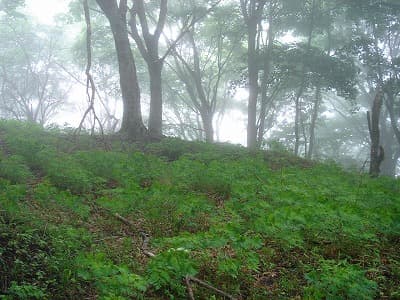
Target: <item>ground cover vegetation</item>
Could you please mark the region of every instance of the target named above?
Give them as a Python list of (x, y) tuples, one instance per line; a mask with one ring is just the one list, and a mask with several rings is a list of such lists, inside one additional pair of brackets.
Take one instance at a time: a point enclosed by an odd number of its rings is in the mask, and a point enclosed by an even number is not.
[(226, 299), (400, 299), (400, 185), (398, 180), (383, 177), (374, 179), (356, 172), (345, 171), (335, 163), (306, 160), (279, 149), (264, 152), (226, 144), (210, 144), (170, 139), (148, 144), (131, 144), (117, 138), (109, 138), (106, 152), (103, 142), (84, 135), (77, 139), (68, 130), (48, 129), (14, 121), (0, 121), (0, 299), (188, 299), (225, 299), (222, 294), (200, 283), (204, 283), (226, 293)]

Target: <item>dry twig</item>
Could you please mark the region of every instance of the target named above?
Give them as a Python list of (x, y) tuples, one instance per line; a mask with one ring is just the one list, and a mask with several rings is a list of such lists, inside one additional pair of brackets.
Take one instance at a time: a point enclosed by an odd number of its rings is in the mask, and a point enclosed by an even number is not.
[(237, 300), (239, 299), (211, 285), (206, 282), (195, 277), (189, 276), (186, 277), (186, 278), (191, 281), (196, 283), (217, 293), (225, 297), (226, 298), (233, 300)]
[(185, 281), (189, 297), (190, 300), (195, 300), (195, 299), (192, 287), (190, 281), (189, 277), (187, 275), (185, 278)]

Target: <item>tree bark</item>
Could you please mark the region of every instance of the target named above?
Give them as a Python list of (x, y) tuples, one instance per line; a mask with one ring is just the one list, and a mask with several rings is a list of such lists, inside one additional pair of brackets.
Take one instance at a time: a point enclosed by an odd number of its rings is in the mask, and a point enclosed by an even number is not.
[(386, 176), (395, 177), (396, 175), (397, 162), (400, 157), (400, 149), (393, 132), (391, 127), (386, 127), (386, 120), (383, 115), (381, 126), (381, 142), (385, 150), (385, 158), (381, 165), (381, 174)]
[(140, 97), (140, 93), (135, 62), (130, 46), (126, 19), (127, 9), (127, 0), (121, 0), (119, 6), (118, 5), (116, 0), (96, 0), (96, 1), (106, 16), (110, 24), (115, 44), (119, 68), (120, 84), (123, 102), (123, 117), (120, 132), (125, 135), (130, 139), (136, 140), (145, 138), (147, 135), (147, 131), (143, 123), (141, 111)]
[(148, 122), (149, 130), (149, 134), (153, 137), (158, 138), (162, 136), (162, 120), (163, 110), (162, 87), (162, 71), (163, 63), (160, 61), (156, 61), (148, 64), (150, 79), (150, 105), (149, 124)]
[(248, 115), (247, 138), (247, 146), (250, 148), (256, 148), (257, 144), (257, 129), (256, 125), (257, 117), (257, 102), (259, 86), (258, 85), (259, 74), (259, 69), (257, 63), (257, 57), (258, 53), (256, 49), (256, 44), (257, 22), (252, 20), (248, 22), (249, 29), (248, 27), (248, 76), (249, 77), (248, 82), (249, 95), (248, 104)]
[(394, 94), (389, 91), (387, 91), (387, 97), (385, 102), (386, 104), (387, 110), (389, 114), (391, 125), (394, 133), (396, 137), (396, 139), (400, 146), (400, 130), (398, 126), (398, 119), (396, 116), (394, 109)]
[[(307, 69), (305, 63), (303, 63), (301, 75), (301, 83), (295, 99), (295, 147), (294, 151), (295, 155), (299, 155), (300, 143), (300, 129), (302, 119), (301, 112), (301, 103), (300, 98), (301, 98), (306, 87), (306, 77)], [(305, 55), (304, 60), (308, 56), (310, 52), (312, 39), (312, 35), (314, 30), (315, 20), (314, 21), (315, 15), (314, 17), (316, 6), (316, 0), (312, 0), (312, 8), (310, 14), (310, 21), (309, 25), (308, 38), (307, 42)], [(304, 142), (307, 143), (307, 141)], [(307, 145), (304, 146), (307, 147)]]
[(268, 102), (272, 101), (272, 97), (268, 97), (267, 92), (267, 88), (271, 70), (272, 50), (275, 37), (273, 30), (273, 14), (270, 9), (268, 20), (269, 25), (268, 32), (266, 57), (264, 59), (264, 64), (263, 75), (261, 83), (261, 105), (259, 119), (257, 139), (257, 146), (259, 149), (262, 145), (265, 132)]
[(205, 139), (207, 143), (211, 143), (214, 142), (214, 138), (213, 119), (213, 114), (205, 110), (201, 113), (201, 117), (204, 131), (205, 137)]
[(315, 100), (314, 104), (311, 118), (310, 129), (309, 146), (307, 154), (307, 158), (310, 159), (312, 158), (314, 154), (315, 140), (315, 131), (317, 119), (318, 118), (319, 108), (322, 100), (321, 89), (320, 85), (318, 82), (317, 85), (315, 95)]
[(380, 143), (380, 131), (379, 127), (380, 115), (383, 102), (383, 92), (379, 89), (374, 99), (372, 109), (372, 113), (367, 112), (368, 124), (371, 142), (370, 159), (370, 166), (369, 173), (371, 177), (378, 177), (380, 173), (380, 166), (384, 158), (384, 150)]
[(247, 42), (248, 49), (247, 53), (248, 73), (248, 90), (249, 90), (248, 107), (247, 142), (247, 148), (257, 148), (257, 102), (259, 91), (259, 86), (258, 82), (259, 76), (259, 69), (257, 61), (258, 56), (257, 33), (257, 28), (263, 13), (264, 7), (267, 1), (265, 0), (258, 1), (254, 0), (244, 1), (246, 0), (241, 0), (241, 9), (247, 28), (248, 37)]

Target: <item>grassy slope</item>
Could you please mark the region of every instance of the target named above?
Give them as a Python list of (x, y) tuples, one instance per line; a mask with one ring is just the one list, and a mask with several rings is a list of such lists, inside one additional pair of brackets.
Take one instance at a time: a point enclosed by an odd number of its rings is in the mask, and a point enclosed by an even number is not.
[[(208, 145), (168, 139), (160, 143), (138, 147), (113, 141), (112, 151), (101, 151), (90, 138), (81, 138), (78, 144), (68, 134), (55, 131), (45, 132), (31, 125), (2, 121), (0, 125), (0, 295), (6, 299), (187, 299), (187, 293), (183, 278), (187, 275), (195, 276), (232, 295), (246, 299), (366, 299), (383, 298), (400, 299), (400, 182), (385, 178), (372, 180), (365, 176), (347, 173), (334, 164), (313, 163), (296, 158), (285, 152), (250, 153), (246, 149), (230, 145)], [(138, 231), (146, 231), (150, 236), (149, 249), (157, 255), (153, 258), (146, 257), (141, 250), (142, 241)], [(210, 290), (193, 284), (193, 291), (197, 299), (221, 299)], [(114, 217), (115, 212), (129, 220), (133, 226), (129, 226)]]

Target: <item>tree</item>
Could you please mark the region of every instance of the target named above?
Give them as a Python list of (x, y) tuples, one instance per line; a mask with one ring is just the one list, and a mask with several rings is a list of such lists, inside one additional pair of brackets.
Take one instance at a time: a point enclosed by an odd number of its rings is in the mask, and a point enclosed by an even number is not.
[[(148, 67), (150, 82), (150, 111), (148, 128), (151, 136), (156, 137), (161, 137), (162, 135), (162, 80), (162, 71), (163, 65), (166, 55), (159, 57), (159, 42), (167, 17), (167, 0), (160, 0), (159, 14), (153, 34), (151, 33), (146, 12), (145, 4), (143, 0), (134, 0), (133, 5), (130, 11), (130, 19), (129, 24), (131, 29), (130, 33), (135, 41), (142, 56), (146, 62)], [(141, 36), (140, 36), (137, 24), (137, 19), (139, 20)]]
[(52, 30), (35, 24), (29, 21), (28, 17), (20, 18), (11, 17), (6, 15), (0, 19), (1, 25), (0, 37), (2, 41), (0, 55), (0, 112), (6, 117), (38, 123), (42, 125), (47, 124), (65, 102), (67, 95), (69, 83), (65, 84), (66, 78), (62, 76), (58, 64), (58, 54), (63, 34), (58, 30)]
[(0, 12), (5, 12), (6, 14), (13, 15), (21, 16), (22, 15), (16, 12), (17, 8), (24, 6), (25, 2), (25, 0), (1, 0), (0, 3)]
[(128, 11), (127, 0), (121, 0), (118, 5), (117, 0), (96, 0), (96, 1), (108, 19), (113, 35), (117, 55), (119, 70), (120, 82), (123, 104), (123, 115), (121, 127), (121, 133), (125, 134), (130, 139), (144, 139), (147, 135), (147, 130), (143, 123), (141, 111), (140, 97), (140, 93), (135, 62), (130, 45), (127, 24), (127, 13)]
[(383, 101), (383, 91), (378, 91), (374, 99), (371, 113), (369, 112), (367, 113), (368, 125), (370, 136), (371, 141), (370, 162), (370, 167), (369, 172), (372, 177), (377, 177), (380, 173), (380, 166), (384, 159), (384, 150), (380, 143), (380, 127), (379, 129), (380, 118)]
[(229, 34), (233, 25), (230, 23), (232, 14), (229, 8), (225, 7), (215, 11), (213, 15), (208, 17), (198, 26), (194, 25), (187, 33), (179, 45), (172, 53), (174, 57), (174, 67), (171, 66), (184, 85), (193, 110), (200, 116), (206, 142), (213, 142), (215, 134), (214, 121), (214, 117), (217, 111), (221, 106), (226, 90), (222, 91), (232, 59), (233, 53), (239, 38), (236, 34)]
[[(372, 110), (368, 118), (371, 140), (370, 163), (370, 172), (371, 176), (375, 176), (379, 175), (380, 163), (382, 163), (384, 150), (383, 146), (380, 142), (380, 124), (386, 121), (381, 119), (381, 113), (383, 104), (385, 103), (391, 122), (394, 134), (396, 135), (396, 127), (392, 117), (394, 117), (392, 104), (395, 100), (398, 93), (397, 88), (393, 88), (396, 84), (392, 85), (397, 81), (397, 62), (398, 51), (394, 51), (393, 45), (399, 45), (398, 36), (400, 7), (399, 7), (387, 1), (378, 2), (353, 0), (349, 3), (348, 14), (355, 24), (353, 32), (355, 34), (353, 46), (356, 54), (363, 65), (363, 69), (366, 75), (366, 82), (372, 91), (377, 95), (374, 99), (371, 105)], [(378, 118), (377, 122), (374, 118)]]
[(247, 142), (247, 146), (250, 148), (257, 148), (257, 105), (259, 90), (259, 70), (260, 68), (258, 64), (259, 50), (260, 50), (259, 45), (257, 42), (257, 32), (262, 29), (259, 27), (263, 17), (264, 8), (268, 0), (240, 0), (241, 9), (243, 18), (246, 25), (247, 33), (247, 57), (248, 79), (248, 90), (249, 90), (248, 107)]

